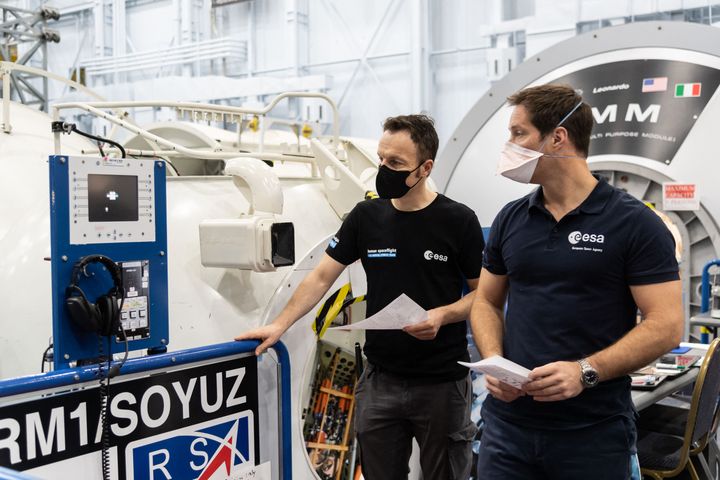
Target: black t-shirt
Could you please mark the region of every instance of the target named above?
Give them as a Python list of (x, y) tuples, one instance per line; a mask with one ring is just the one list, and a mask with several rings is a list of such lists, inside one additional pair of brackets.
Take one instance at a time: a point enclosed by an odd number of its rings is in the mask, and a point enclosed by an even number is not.
[[(616, 342), (636, 325), (637, 308), (629, 287), (670, 281), (679, 279), (673, 237), (657, 215), (641, 202), (601, 180), (586, 200), (557, 223), (544, 206), (541, 187), (527, 196), (505, 206), (493, 222), (482, 264), (489, 272), (508, 277), (508, 297), (503, 344), (505, 357), (530, 369), (556, 361), (574, 361), (588, 356)], [(527, 396), (508, 403), (489, 397), (484, 407), (508, 421), (538, 428), (572, 428), (589, 425), (616, 415), (633, 416), (629, 378), (625, 376), (601, 383), (569, 400), (554, 402), (538, 402)]]
[[(373, 315), (403, 293), (427, 310), (453, 303), (460, 299), (466, 279), (476, 279), (480, 273), (484, 241), (478, 220), (472, 209), (439, 194), (431, 204), (419, 211), (408, 212), (396, 210), (388, 199), (375, 199), (361, 202), (350, 212), (325, 252), (341, 264), (348, 265), (360, 258), (367, 276), (367, 316)], [(428, 341), (419, 340), (400, 330), (370, 330), (366, 332), (365, 354), (371, 363), (394, 374), (430, 383), (458, 380), (467, 374), (467, 369), (455, 362), (468, 360), (466, 333), (466, 322), (458, 322), (441, 327), (435, 339)]]

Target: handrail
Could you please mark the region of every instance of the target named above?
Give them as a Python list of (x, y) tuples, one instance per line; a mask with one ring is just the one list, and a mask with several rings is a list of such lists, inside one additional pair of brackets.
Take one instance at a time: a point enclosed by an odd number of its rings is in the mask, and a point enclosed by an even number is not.
[[(250, 152), (214, 152), (205, 148), (192, 149), (194, 157), (204, 159), (227, 159), (248, 157), (262, 160), (314, 164), (314, 156), (305, 154), (291, 153), (272, 153)], [(136, 157), (147, 157), (172, 158), (186, 155), (185, 151), (175, 150), (161, 150), (139, 149), (125, 148), (126, 155)], [(80, 153), (84, 155), (95, 155), (100, 154), (99, 149), (81, 149)], [(113, 153), (120, 153), (119, 149), (113, 147), (102, 149), (106, 154)]]
[[(234, 116), (251, 115), (266, 116), (284, 98), (318, 98), (325, 101), (333, 110), (332, 140), (333, 148), (337, 150), (339, 143), (339, 113), (337, 105), (330, 96), (317, 92), (287, 92), (276, 96), (264, 108), (250, 108), (188, 102), (147, 101), (111, 102), (85, 86), (79, 83), (48, 71), (4, 61), (0, 61), (0, 77), (3, 86), (2, 103), (2, 130), (6, 133), (10, 133), (12, 129), (10, 121), (10, 76), (13, 71), (19, 71), (59, 81), (97, 100), (93, 102), (69, 102), (53, 105), (54, 119), (59, 120), (59, 109), (79, 108), (94, 114), (139, 135), (145, 136), (174, 150), (179, 151), (191, 157), (198, 158), (192, 151), (172, 142), (161, 142), (157, 140), (161, 137), (154, 136), (145, 130), (135, 126), (133, 122), (123, 119), (127, 116), (122, 109), (138, 107), (175, 108), (181, 115), (185, 112), (220, 115), (230, 115), (230, 121), (241, 121)], [(261, 126), (261, 133), (259, 149), (263, 151), (265, 131), (264, 122)], [(209, 157), (205, 153), (201, 158), (216, 158), (223, 159), (244, 156), (237, 153), (231, 156), (222, 155), (217, 157)], [(112, 118), (98, 109), (113, 109), (117, 118)], [(59, 154), (59, 132), (56, 136), (56, 154)]]
[(48, 71), (36, 68), (5, 61), (0, 61), (0, 77), (3, 83), (2, 104), (2, 128), (5, 133), (10, 133), (12, 129), (10, 121), (10, 110), (9, 112), (11, 94), (10, 89), (10, 76), (13, 71), (18, 71), (55, 80), (70, 86), (75, 89), (99, 101), (105, 101), (105, 98), (95, 92), (87, 87), (79, 83)]
[[(74, 103), (69, 103), (53, 106), (55, 120), (59, 120), (59, 108), (76, 108), (84, 110), (130, 131), (146, 139), (192, 158), (209, 159), (219, 159), (223, 160), (233, 158), (249, 157), (272, 161), (305, 161), (305, 157), (300, 157), (296, 155), (289, 155), (274, 153), (254, 152), (250, 153), (244, 152), (210, 152), (189, 148), (154, 134), (125, 120), (123, 120), (85, 103), (78, 102)], [(55, 154), (61, 154), (60, 133), (56, 131), (55, 136)], [(153, 155), (158, 155), (153, 149)], [(139, 153), (143, 150), (137, 150)]]
[[(188, 112), (196, 114), (219, 116), (230, 115), (230, 121), (241, 121), (241, 115), (252, 115), (265, 116), (282, 100), (286, 98), (319, 98), (327, 102), (333, 110), (333, 150), (337, 151), (339, 144), (339, 114), (336, 103), (327, 95), (315, 92), (287, 92), (277, 96), (263, 108), (249, 108), (189, 102), (161, 101), (134, 101), (70, 102), (53, 105), (53, 120), (60, 120), (60, 110), (73, 108), (80, 109), (128, 130), (145, 139), (164, 146), (173, 151), (179, 152), (191, 158), (214, 159), (224, 159), (240, 157), (252, 157), (266, 160), (289, 161), (296, 160), (295, 156), (289, 156), (264, 153), (264, 138), (265, 132), (264, 121), (261, 125), (261, 132), (258, 153), (208, 152), (200, 152), (171, 141), (154, 134), (118, 116), (107, 113), (101, 109), (111, 109), (115, 110), (138, 107), (167, 108), (174, 108), (181, 114)], [(55, 132), (55, 154), (61, 154), (60, 133)]]
[(190, 102), (162, 101), (115, 101), (81, 102), (62, 103), (52, 106), (56, 109), (81, 108), (84, 106), (93, 107), (97, 109), (114, 109), (143, 107), (166, 108), (175, 108), (179, 113), (192, 112), (231, 115), (231, 122), (236, 118), (232, 115), (251, 115), (266, 116), (282, 100), (286, 98), (319, 98), (328, 103), (333, 111), (333, 143), (337, 145), (339, 134), (339, 114), (338, 107), (330, 96), (317, 92), (286, 92), (275, 96), (264, 108), (252, 108)]
[(45, 77), (64, 83), (79, 91), (88, 95), (100, 101), (105, 101), (106, 99), (91, 89), (77, 82), (45, 70), (5, 61), (0, 61), (0, 74), (5, 73), (10, 73), (14, 70), (20, 71), (43, 77)]
[[(247, 341), (235, 341), (137, 358), (127, 360), (122, 366), (121, 375), (127, 375), (157, 370), (244, 353), (252, 353), (261, 342), (254, 340)], [(94, 365), (61, 370), (40, 374), (0, 380), (0, 398), (29, 393), (42, 390), (76, 385), (97, 380), (100, 376), (99, 365)], [(278, 420), (282, 442), (280, 470), (280, 478), (290, 480), (292, 476), (291, 394), (290, 359), (288, 351), (282, 342), (278, 342), (271, 347), (277, 354), (279, 383), (279, 405)], [(0, 470), (0, 479), (32, 479), (21, 474), (11, 476), (12, 470), (6, 471)], [(119, 365), (120, 361), (112, 364)]]

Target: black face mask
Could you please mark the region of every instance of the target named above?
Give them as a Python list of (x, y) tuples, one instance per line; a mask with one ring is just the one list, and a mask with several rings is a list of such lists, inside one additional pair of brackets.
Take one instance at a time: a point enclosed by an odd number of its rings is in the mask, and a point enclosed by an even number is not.
[(387, 199), (393, 199), (400, 198), (407, 194), (411, 188), (418, 184), (422, 177), (411, 187), (406, 185), (406, 180), (410, 174), (422, 166), (424, 162), (414, 169), (409, 171), (393, 170), (384, 165), (380, 166), (375, 180), (377, 192), (380, 198)]

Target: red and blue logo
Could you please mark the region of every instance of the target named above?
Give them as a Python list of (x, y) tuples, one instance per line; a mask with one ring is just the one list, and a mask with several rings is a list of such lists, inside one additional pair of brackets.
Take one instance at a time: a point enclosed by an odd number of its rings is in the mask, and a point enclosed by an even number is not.
[(255, 460), (254, 441), (254, 424), (252, 411), (245, 411), (228, 416), (175, 430), (130, 443), (126, 449), (126, 472), (128, 480), (160, 480), (179, 479), (214, 480), (227, 479), (235, 472), (254, 465)]

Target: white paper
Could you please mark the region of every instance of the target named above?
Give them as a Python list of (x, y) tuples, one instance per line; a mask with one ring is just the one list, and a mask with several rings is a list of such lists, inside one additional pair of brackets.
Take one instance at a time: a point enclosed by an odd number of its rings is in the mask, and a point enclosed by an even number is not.
[(427, 311), (422, 308), (405, 294), (402, 294), (384, 308), (375, 314), (359, 322), (348, 325), (335, 327), (331, 327), (331, 329), (347, 330), (386, 330), (401, 329), (407, 326), (419, 323), (427, 319)]
[(520, 388), (529, 381), (528, 377), (530, 370), (502, 357), (495, 355), (474, 363), (463, 362), (459, 361), (458, 363), (473, 370), (483, 372), (496, 378), (502, 382), (510, 385), (516, 388)]
[[(688, 347), (692, 349), (705, 350), (706, 352), (709, 348), (709, 344), (694, 343), (686, 342), (682, 342), (678, 345), (681, 347)], [(686, 353), (690, 355), (690, 352)]]
[(233, 471), (229, 477), (222, 476), (222, 478), (226, 478), (229, 480), (271, 480), (271, 462), (266, 462), (262, 464), (250, 467), (242, 467)]

